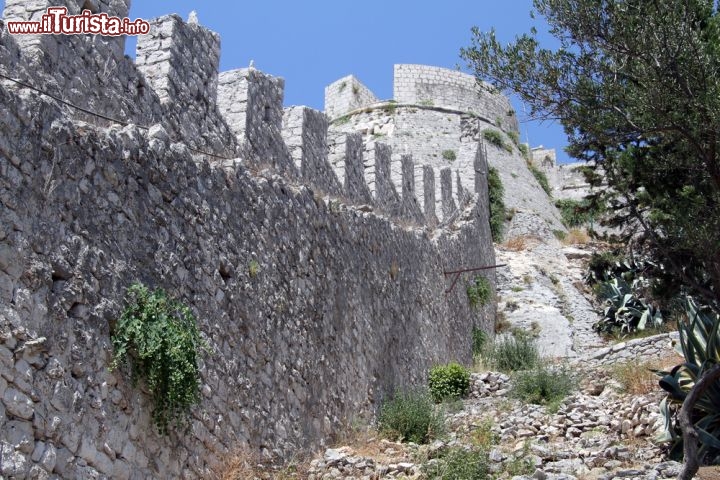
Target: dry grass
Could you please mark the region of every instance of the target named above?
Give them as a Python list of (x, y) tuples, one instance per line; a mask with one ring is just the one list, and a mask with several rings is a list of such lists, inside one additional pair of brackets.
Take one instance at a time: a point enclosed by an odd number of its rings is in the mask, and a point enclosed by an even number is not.
[(562, 241), (563, 245), (569, 245), (586, 244), (591, 241), (590, 237), (584, 229), (572, 228), (574, 229), (570, 229), (568, 233)]
[(531, 248), (537, 245), (541, 242), (540, 238), (534, 235), (519, 235), (519, 236), (510, 238), (505, 241), (502, 245), (505, 249), (514, 252), (520, 252), (529, 248)]
[(652, 370), (668, 370), (682, 361), (682, 357), (671, 353), (660, 358), (649, 360), (631, 360), (616, 364), (611, 367), (611, 375), (621, 386), (622, 392), (635, 395), (647, 394), (659, 390), (658, 382), (659, 378)]
[(301, 479), (307, 478), (309, 463), (297, 463), (291, 462), (286, 465), (278, 466), (266, 460), (261, 459), (258, 454), (252, 453), (246, 450), (236, 452), (225, 464), (222, 471), (218, 477), (221, 480), (271, 480), (276, 479), (280, 480)]

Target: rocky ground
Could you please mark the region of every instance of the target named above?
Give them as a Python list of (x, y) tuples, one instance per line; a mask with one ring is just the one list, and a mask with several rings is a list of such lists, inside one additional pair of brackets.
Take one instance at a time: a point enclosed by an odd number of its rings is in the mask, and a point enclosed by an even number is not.
[[(665, 459), (663, 447), (652, 441), (663, 425), (657, 405), (663, 396), (651, 375), (647, 386), (639, 379), (648, 368), (668, 367), (680, 362), (672, 346), (678, 334), (669, 333), (626, 341), (606, 342), (591, 329), (598, 316), (582, 287), (582, 274), (593, 247), (585, 244), (569, 246), (530, 235), (518, 235), (497, 248), (497, 263), (508, 266), (498, 271), (498, 284), (500, 329), (508, 334), (518, 329), (534, 334), (547, 361), (560, 365), (573, 374), (577, 388), (553, 413), (541, 405), (524, 404), (510, 396), (511, 376), (497, 372), (479, 371), (471, 375), (471, 394), (459, 404), (452, 405), (446, 416), (447, 435), (428, 446), (393, 442), (368, 434), (358, 436), (344, 445), (322, 452), (300, 471), (276, 473), (275, 478), (341, 479), (428, 478), (427, 470), (445, 450), (483, 446), (489, 451), (489, 465), (493, 478), (524, 479), (653, 479), (676, 478), (681, 465)], [(717, 472), (706, 469), (697, 478), (712, 479)], [(635, 391), (629, 391), (626, 381), (634, 385)]]

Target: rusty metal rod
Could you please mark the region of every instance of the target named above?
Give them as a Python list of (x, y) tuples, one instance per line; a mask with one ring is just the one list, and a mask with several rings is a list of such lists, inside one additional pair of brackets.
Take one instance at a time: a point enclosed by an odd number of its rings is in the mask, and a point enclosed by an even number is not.
[(507, 264), (500, 264), (496, 265), (486, 266), (481, 267), (464, 269), (451, 271), (445, 271), (443, 272), (445, 275), (461, 273), (490, 269), (507, 266)]
[(445, 292), (446, 296), (453, 290), (462, 273), (469, 272), (491, 269), (501, 267), (507, 266), (507, 264), (497, 264), (499, 265), (486, 266), (474, 268), (463, 269), (452, 271), (445, 271), (443, 272), (445, 276), (454, 274), (455, 276), (451, 285)]

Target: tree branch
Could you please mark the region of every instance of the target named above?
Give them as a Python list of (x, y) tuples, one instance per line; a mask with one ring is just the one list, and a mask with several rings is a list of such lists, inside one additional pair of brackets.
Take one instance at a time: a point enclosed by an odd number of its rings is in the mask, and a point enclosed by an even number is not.
[(701, 378), (695, 384), (684, 401), (679, 413), (679, 421), (684, 443), (684, 463), (683, 468), (677, 478), (679, 480), (689, 480), (693, 479), (699, 468), (698, 449), (698, 434), (692, 422), (692, 412), (696, 403), (707, 388), (720, 378), (720, 365), (716, 364), (703, 374)]

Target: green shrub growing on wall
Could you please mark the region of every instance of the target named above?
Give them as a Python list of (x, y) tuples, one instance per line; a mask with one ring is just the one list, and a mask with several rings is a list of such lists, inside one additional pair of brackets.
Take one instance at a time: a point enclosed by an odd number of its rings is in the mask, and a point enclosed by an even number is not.
[(467, 287), (467, 293), (470, 306), (473, 308), (486, 305), (490, 298), (492, 291), (490, 283), (484, 276), (476, 276), (472, 284)]
[(442, 157), (446, 160), (450, 161), (451, 162), (456, 160), (457, 156), (455, 151), (453, 150), (444, 150), (442, 153)]
[(170, 422), (182, 423), (191, 406), (199, 402), (199, 373), (197, 363), (198, 353), (203, 344), (195, 319), (190, 309), (178, 301), (168, 298), (162, 289), (151, 291), (144, 285), (136, 283), (129, 288), (127, 294), (127, 306), (114, 327), (111, 339), (114, 351), (113, 368), (130, 363), (133, 381), (143, 380), (150, 391), (154, 406), (152, 414), (154, 422), (161, 433), (166, 433)]
[(464, 367), (457, 363), (453, 362), (447, 365), (441, 365), (433, 367), (430, 371), (428, 380), (430, 393), (435, 402), (441, 402), (447, 399), (457, 399), (463, 396), (468, 392), (470, 385), (470, 372)]
[(497, 169), (491, 167), (488, 171), (489, 210), (490, 228), (493, 241), (497, 243), (502, 242), (504, 220), (506, 215), (505, 206), (503, 198), (504, 192), (504, 188)]
[(539, 169), (534, 165), (528, 161), (528, 166), (531, 172), (538, 182), (541, 187), (545, 192), (548, 196), (552, 196), (552, 191), (549, 185), (549, 183), (546, 175), (543, 171)]
[(485, 129), (483, 132), (483, 138), (491, 144), (497, 147), (505, 150), (509, 153), (513, 153), (513, 149), (511, 144), (504, 141), (504, 138), (502, 133), (496, 130), (490, 129)]

